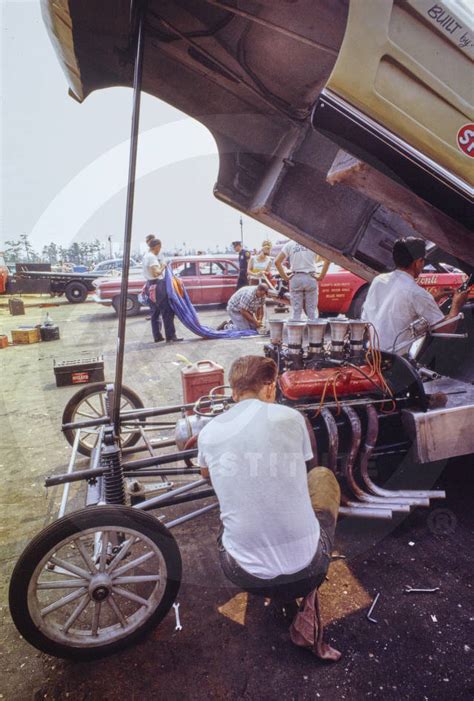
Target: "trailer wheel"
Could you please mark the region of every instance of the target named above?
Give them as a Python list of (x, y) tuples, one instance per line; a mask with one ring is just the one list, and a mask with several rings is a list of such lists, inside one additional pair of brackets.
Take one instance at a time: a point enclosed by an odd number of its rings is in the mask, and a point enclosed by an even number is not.
[(352, 301), (348, 312), (348, 316), (353, 319), (360, 319), (361, 317), (362, 309), (366, 299), (370, 285), (366, 285), (361, 288), (358, 291), (355, 295)]
[[(73, 396), (66, 405), (63, 414), (62, 423), (67, 424), (76, 422), (102, 418), (107, 416), (105, 399), (107, 382), (99, 382), (86, 385)], [(92, 427), (82, 431), (77, 451), (83, 455), (90, 456), (97, 442), (99, 435), (99, 428)], [(121, 411), (125, 409), (139, 409), (144, 407), (142, 400), (135, 392), (126, 386), (122, 386)], [(136, 430), (123, 428), (121, 432), (121, 447), (134, 446), (140, 438), (140, 432)], [(68, 429), (63, 432), (69, 444), (73, 447), (76, 431), (73, 429)]]
[(85, 301), (87, 297), (88, 291), (86, 286), (82, 282), (74, 281), (67, 284), (65, 288), (65, 294), (67, 298), (70, 303), (81, 303)]
[(64, 517), (38, 534), (22, 553), (11, 578), (9, 596), (10, 612), (18, 631), (32, 645), (49, 655), (80, 660), (96, 658), (114, 653), (130, 645), (160, 623), (171, 607), (179, 590), (182, 568), (180, 551), (170, 531), (153, 516), (125, 506), (88, 507)]
[[(126, 316), (129, 317), (138, 315), (140, 311), (141, 306), (136, 295), (128, 294), (126, 298)], [(120, 299), (120, 295), (116, 295), (111, 302), (117, 316), (119, 313)]]

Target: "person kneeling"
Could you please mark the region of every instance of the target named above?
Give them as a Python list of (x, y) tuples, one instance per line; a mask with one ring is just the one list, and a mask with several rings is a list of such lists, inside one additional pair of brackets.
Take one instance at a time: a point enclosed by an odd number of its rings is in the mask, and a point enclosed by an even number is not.
[(226, 412), (214, 418), (203, 428), (198, 439), (198, 462), (204, 477), (210, 479), (219, 501), (222, 530), (218, 540), (220, 563), (227, 578), (244, 590), (286, 602), (302, 597), (307, 597), (290, 630), (291, 638), (296, 644), (311, 647), (318, 656), (332, 660), (339, 659), (340, 653), (323, 644), (317, 601), (317, 589), (324, 580), (330, 561), (340, 500), (340, 489), (334, 474), (325, 467), (312, 467), (313, 452), (305, 418), (297, 410), (275, 403), (277, 367), (272, 359), (250, 355), (237, 359), (230, 368), (229, 379), (235, 404)]

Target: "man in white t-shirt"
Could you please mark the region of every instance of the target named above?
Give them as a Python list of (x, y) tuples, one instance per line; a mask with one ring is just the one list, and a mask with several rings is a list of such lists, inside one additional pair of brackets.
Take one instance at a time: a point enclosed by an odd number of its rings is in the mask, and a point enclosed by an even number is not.
[(210, 479), (219, 501), (223, 532), (220, 541), (220, 561), (226, 576), (237, 585), (247, 590), (268, 595), (283, 595), (287, 601), (307, 594), (322, 583), (328, 567), (333, 543), (340, 498), (339, 485), (333, 473), (324, 467), (315, 467), (306, 473), (313, 457), (310, 437), (304, 417), (294, 409), (275, 403), (277, 368), (273, 360), (258, 356), (244, 356), (234, 362), (230, 371), (229, 380), (236, 403), (226, 412), (212, 419), (199, 434), (198, 444), (199, 450), (198, 460), (203, 476)]
[(177, 338), (174, 323), (174, 313), (170, 306), (166, 289), (165, 271), (167, 263), (164, 257), (160, 255), (161, 249), (161, 241), (153, 237), (150, 241), (148, 236), (147, 239), (149, 250), (144, 256), (142, 262), (143, 272), (146, 282), (146, 286), (147, 294), (150, 300), (152, 333), (155, 342), (159, 342), (165, 340), (161, 333), (161, 324), (160, 317), (162, 317), (165, 331), (166, 342), (173, 342), (182, 341), (182, 338)]
[[(275, 265), (283, 280), (289, 282), (289, 289), (292, 312), (291, 321), (300, 321), (303, 310), (309, 320), (314, 320), (318, 315), (318, 281), (322, 281), (328, 269), (329, 262), (319, 257), (315, 252), (294, 241), (289, 241), (282, 249), (275, 260)], [(283, 265), (285, 259), (289, 261), (290, 273), (288, 274)], [(318, 275), (317, 264), (321, 259), (323, 263), (323, 269)]]
[[(407, 353), (413, 340), (409, 327), (412, 322), (421, 317), (425, 319), (430, 326), (444, 319), (448, 319), (458, 314), (466, 300), (469, 293), (454, 293), (451, 309), (446, 318), (431, 294), (415, 282), (422, 271), (425, 263), (426, 245), (424, 239), (413, 237), (407, 237), (396, 240), (392, 254), (396, 269), (389, 273), (378, 275), (371, 283), (362, 312), (362, 318), (372, 324), (377, 333), (381, 350), (396, 352), (400, 354)], [(456, 322), (441, 329), (444, 333), (455, 331)]]

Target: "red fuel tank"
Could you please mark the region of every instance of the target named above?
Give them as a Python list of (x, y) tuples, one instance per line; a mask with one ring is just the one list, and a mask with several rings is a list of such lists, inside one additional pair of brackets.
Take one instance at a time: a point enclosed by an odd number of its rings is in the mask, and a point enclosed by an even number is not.
[(369, 376), (372, 371), (369, 366), (363, 365), (360, 372), (353, 368), (324, 368), (320, 370), (305, 370), (287, 371), (280, 376), (279, 382), (281, 390), (286, 399), (295, 400), (320, 398), (327, 386), (325, 397), (334, 397), (334, 387), (338, 398), (349, 395), (364, 394), (376, 391), (376, 387), (382, 389), (382, 384), (379, 378), (375, 376), (368, 378), (363, 376), (362, 372)]
[(202, 360), (181, 369), (183, 396), (184, 403), (196, 402), (201, 397), (208, 394), (210, 390), (218, 386), (224, 385), (224, 368), (211, 360)]

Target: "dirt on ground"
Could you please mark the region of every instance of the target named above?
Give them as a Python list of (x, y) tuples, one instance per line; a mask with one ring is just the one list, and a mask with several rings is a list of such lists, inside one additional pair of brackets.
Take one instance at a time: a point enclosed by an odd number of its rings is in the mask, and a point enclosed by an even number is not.
[[(474, 551), (473, 468), (467, 457), (428, 466), (415, 466), (406, 460), (393, 479), (399, 485), (446, 489), (447, 498), (388, 522), (344, 518), (339, 521), (335, 554), (343, 557), (332, 562), (320, 595), (327, 640), (344, 654), (339, 663), (331, 665), (290, 644), (287, 622), (260, 598), (238, 591), (225, 579), (219, 567), (216, 545), (219, 522), (217, 510), (172, 530), (183, 557), (183, 579), (178, 598), (183, 629), (176, 632), (173, 609), (156, 629), (138, 644), (108, 658), (82, 663), (52, 658), (30, 646), (20, 637), (9, 616), (7, 597), (10, 576), (16, 560), (31, 538), (56, 517), (60, 496), (59, 488), (44, 489), (44, 477), (64, 471), (71, 453), (60, 430), (63, 408), (78, 387), (56, 387), (52, 361), (104, 354), (106, 377), (113, 379), (117, 322), (114, 312), (90, 302), (78, 305), (62, 304), (48, 310), (62, 333), (59, 341), (0, 349), (1, 377), (0, 423), (2, 436), (1, 464), (1, 605), (3, 643), (0, 660), (0, 699), (11, 701), (91, 701), (177, 699), (291, 699), (415, 701), (474, 700), (473, 658), (474, 600), (473, 591)], [(210, 358), (228, 368), (233, 359), (244, 353), (262, 353), (262, 339), (203, 341), (180, 329), (186, 340), (178, 345), (153, 344), (149, 322), (141, 315), (128, 320), (124, 383), (136, 390), (146, 406), (158, 406), (181, 401), (181, 380), (177, 352), (194, 361)], [(46, 311), (38, 306), (28, 306), (24, 317), (11, 317), (6, 308), (0, 308), (1, 334), (21, 324), (40, 324)], [(223, 309), (211, 309), (202, 313), (202, 321), (215, 328), (225, 316)], [(403, 593), (406, 586), (440, 589), (433, 593)], [(377, 622), (368, 621), (366, 614), (376, 594), (380, 594), (373, 616)], [(168, 508), (169, 516), (187, 512), (190, 504)], [(81, 496), (73, 490), (74, 502)]]

